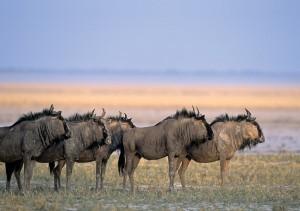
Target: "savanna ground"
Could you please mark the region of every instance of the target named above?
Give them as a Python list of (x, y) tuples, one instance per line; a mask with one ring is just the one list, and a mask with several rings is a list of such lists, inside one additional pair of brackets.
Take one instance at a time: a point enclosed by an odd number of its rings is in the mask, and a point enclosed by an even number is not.
[[(6, 210), (10, 209), (17, 210), (105, 210), (150, 210), (234, 210), (298, 210), (300, 206), (300, 155), (291, 153), (281, 153), (268, 155), (248, 154), (240, 154), (233, 159), (228, 179), (226, 185), (222, 187), (219, 186), (219, 163), (200, 164), (192, 162), (187, 172), (187, 182), (188, 186), (186, 190), (181, 190), (178, 175), (176, 179), (176, 191), (172, 193), (167, 192), (168, 183), (167, 170), (167, 159), (156, 161), (147, 161), (143, 160), (136, 171), (135, 177), (137, 186), (136, 196), (130, 195), (129, 190), (122, 191), (122, 178), (118, 176), (116, 155), (109, 160), (104, 190), (98, 193), (94, 192), (95, 174), (95, 163), (83, 164), (75, 164), (73, 176), (73, 189), (69, 194), (64, 191), (54, 192), (53, 187), (53, 179), (50, 175), (46, 164), (37, 164), (35, 170), (31, 193), (24, 195), (18, 194), (16, 184), (13, 179), (13, 189), (11, 193), (5, 192), (4, 164), (0, 166), (1, 177), (0, 198), (0, 210)], [(65, 183), (65, 173), (62, 177), (63, 186)]]
[[(85, 112), (94, 108), (99, 112), (101, 108), (105, 107), (109, 115), (117, 115), (119, 110), (127, 113), (129, 117), (133, 117), (133, 122), (138, 126), (152, 125), (183, 107), (199, 106), (200, 111), (205, 114), (209, 122), (218, 115), (227, 112), (231, 115), (240, 114), (246, 106), (255, 115), (263, 130), (267, 141), (248, 152), (240, 153), (233, 159), (227, 184), (223, 187), (219, 187), (219, 163), (201, 164), (192, 162), (187, 172), (187, 190), (181, 190), (177, 175), (176, 180), (176, 190), (173, 194), (167, 192), (168, 182), (167, 159), (156, 161), (148, 161), (142, 160), (135, 174), (137, 189), (136, 196), (130, 195), (128, 189), (124, 192), (121, 185), (122, 180), (117, 171), (117, 156), (115, 155), (109, 160), (105, 183), (105, 189), (97, 194), (93, 189), (95, 185), (95, 163), (81, 164), (75, 164), (73, 178), (74, 188), (69, 194), (63, 191), (56, 193), (53, 189), (53, 178), (49, 174), (47, 164), (37, 164), (32, 182), (32, 192), (23, 196), (17, 192), (16, 184), (13, 177), (13, 189), (11, 193), (5, 192), (5, 177), (4, 164), (0, 162), (0, 210), (108, 210), (200, 210), (300, 210), (300, 92), (299, 87), (250, 86), (246, 87), (226, 86), (163, 86), (99, 85), (86, 85), (82, 86), (57, 84), (0, 84), (0, 126), (12, 124), (23, 113), (30, 111), (38, 111), (53, 104), (67, 116), (77, 112)], [(65, 169), (62, 176), (62, 183), (65, 184)]]

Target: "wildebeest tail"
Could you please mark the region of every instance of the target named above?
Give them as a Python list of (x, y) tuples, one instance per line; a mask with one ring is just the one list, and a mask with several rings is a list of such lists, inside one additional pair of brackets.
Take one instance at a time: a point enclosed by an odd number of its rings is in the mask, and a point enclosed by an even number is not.
[(54, 170), (55, 166), (55, 162), (53, 161), (51, 162), (49, 162), (49, 167), (50, 175), (53, 175)]
[(125, 155), (123, 143), (120, 148), (120, 154), (118, 162), (118, 170), (120, 175), (122, 176), (124, 172), (125, 164)]

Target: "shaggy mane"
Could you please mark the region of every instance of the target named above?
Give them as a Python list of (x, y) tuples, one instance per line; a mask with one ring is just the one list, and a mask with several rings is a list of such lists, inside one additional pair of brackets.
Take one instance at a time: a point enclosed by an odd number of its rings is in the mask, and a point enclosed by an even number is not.
[(224, 114), (223, 114), (215, 118), (210, 125), (212, 126), (214, 124), (218, 122), (237, 121), (236, 122), (246, 121), (249, 122), (255, 122), (256, 117), (248, 117), (247, 115), (243, 114), (242, 114), (235, 116), (230, 116), (226, 113)]
[(172, 117), (176, 119), (183, 117), (190, 118), (194, 117), (195, 118), (200, 118), (200, 114), (199, 116), (194, 112), (196, 111), (189, 111), (185, 108), (181, 109), (183, 110), (177, 110), (175, 114)]
[(13, 125), (9, 126), (12, 127), (24, 121), (31, 121), (36, 120), (42, 117), (47, 116), (56, 116), (58, 115), (57, 112), (56, 112), (51, 108), (46, 108), (41, 111), (39, 112), (30, 112), (26, 114), (23, 114)]
[(250, 122), (256, 126), (258, 130), (259, 136), (259, 138), (262, 134), (262, 130), (259, 124), (255, 121), (256, 119), (255, 117), (249, 116), (245, 114), (241, 114), (236, 116), (230, 116), (226, 113), (214, 118), (216, 119), (212, 121), (210, 125), (211, 126), (219, 122), (223, 122), (234, 121), (239, 122), (243, 121)]
[(181, 109), (183, 110), (177, 110), (175, 114), (167, 117), (161, 121), (156, 124), (155, 126), (159, 125), (160, 124), (164, 121), (168, 119), (174, 119), (183, 118), (181, 117), (186, 118), (194, 118), (198, 120), (202, 120), (206, 121), (204, 116), (200, 114), (198, 115), (194, 112), (196, 111), (189, 111), (185, 108)]
[(96, 113), (95, 115), (94, 111), (90, 112), (89, 112), (82, 114), (76, 113), (66, 119), (68, 121), (73, 121), (71, 122), (78, 121), (87, 121), (92, 119), (96, 117)]

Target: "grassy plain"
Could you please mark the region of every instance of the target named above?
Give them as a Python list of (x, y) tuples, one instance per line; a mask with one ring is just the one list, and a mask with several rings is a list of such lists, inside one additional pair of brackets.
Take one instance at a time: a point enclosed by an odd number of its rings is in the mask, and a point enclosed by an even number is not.
[[(109, 161), (105, 183), (105, 190), (96, 194), (94, 190), (95, 176), (95, 163), (75, 164), (73, 177), (74, 189), (69, 193), (62, 191), (58, 193), (53, 191), (53, 178), (49, 175), (47, 165), (43, 164), (37, 164), (32, 184), (32, 192), (25, 195), (19, 195), (13, 178), (13, 191), (9, 193), (5, 192), (5, 177), (4, 164), (0, 162), (0, 210), (129, 210), (243, 210), (300, 210), (300, 153), (255, 154), (241, 153), (232, 162), (230, 175), (227, 184), (223, 187), (219, 187), (219, 163), (202, 164), (192, 163), (187, 172), (187, 180), (188, 188), (184, 191), (180, 189), (178, 178), (176, 178), (176, 190), (173, 194), (167, 192), (168, 181), (167, 170), (167, 159), (156, 161), (141, 161), (135, 175), (137, 187), (137, 191), (135, 196), (130, 195), (128, 191), (123, 191), (121, 187), (122, 180), (118, 175), (116, 166), (117, 160), (116, 155)], [(267, 140), (260, 152), (277, 152), (286, 150), (276, 150), (281, 148), (297, 151), (299, 147), (299, 129), (300, 91), (299, 87), (247, 86), (188, 86), (163, 85), (155, 86), (116, 85), (40, 84), (36, 83), (28, 84), (2, 84), (0, 86), (0, 125), (10, 125), (23, 113), (30, 111), (37, 111), (52, 104), (58, 109), (63, 110), (63, 115), (67, 116), (76, 112), (85, 112), (94, 108), (99, 112), (100, 108), (105, 107), (108, 111), (108, 115), (117, 114), (119, 110), (127, 112), (138, 126), (150, 125), (156, 123), (167, 116), (174, 113), (176, 109), (193, 105), (199, 106), (200, 111), (204, 113), (209, 121), (221, 113), (228, 112), (233, 115), (243, 112), (244, 107), (250, 108), (263, 128)], [(65, 185), (65, 174), (61, 180)]]
[[(39, 163), (35, 169), (32, 187), (32, 192), (24, 196), (17, 193), (15, 181), (13, 179), (13, 190), (10, 194), (4, 191), (5, 183), (4, 165), (0, 164), (1, 179), (0, 196), (0, 210), (105, 210), (211, 210), (298, 210), (300, 206), (300, 155), (289, 153), (259, 155), (255, 154), (240, 154), (233, 159), (227, 184), (223, 187), (219, 187), (219, 163), (201, 164), (192, 162), (187, 172), (187, 190), (181, 190), (178, 178), (176, 176), (176, 191), (172, 193), (167, 192), (168, 181), (167, 170), (167, 160), (149, 161), (142, 160), (136, 172), (135, 176), (137, 187), (137, 191), (135, 196), (130, 195), (128, 190), (123, 191), (121, 187), (122, 179), (118, 176), (117, 167), (117, 156), (113, 156), (109, 161), (105, 182), (105, 189), (97, 194), (93, 189), (95, 181), (95, 163), (75, 164), (73, 176), (74, 187), (70, 193), (62, 191), (58, 193), (53, 191), (53, 180), (48, 172), (47, 165)], [(65, 174), (61, 180), (65, 185)]]

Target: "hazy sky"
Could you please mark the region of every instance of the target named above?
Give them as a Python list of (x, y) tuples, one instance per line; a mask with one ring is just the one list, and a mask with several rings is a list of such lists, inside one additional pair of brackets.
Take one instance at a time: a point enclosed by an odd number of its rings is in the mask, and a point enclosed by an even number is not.
[(3, 0), (0, 3), (0, 68), (12, 67), (17, 68), (34, 68), (63, 69), (67, 68), (88, 69), (95, 68), (157, 70), (173, 69), (192, 70), (212, 69), (217, 70), (242, 70), (249, 69), (273, 71), (300, 71), (300, 0), (241, 0), (237, 1), (229, 0), (209, 0), (205, 1), (197, 0), (136, 0), (104, 1), (48, 0), (25, 1)]

